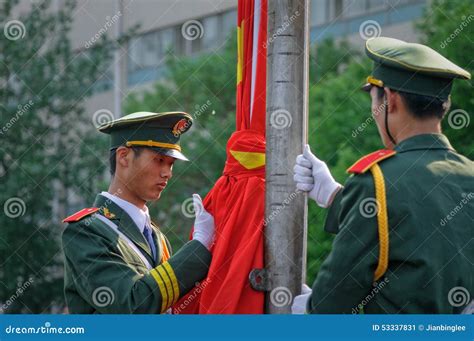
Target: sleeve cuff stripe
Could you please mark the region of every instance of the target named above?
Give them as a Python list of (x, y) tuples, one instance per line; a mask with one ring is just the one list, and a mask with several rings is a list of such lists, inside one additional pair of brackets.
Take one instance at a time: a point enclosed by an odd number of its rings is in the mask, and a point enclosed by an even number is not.
[(164, 274), (162, 276), (167, 278), (167, 286), (168, 290), (173, 294), (169, 297), (172, 297), (172, 300), (170, 300), (170, 306), (174, 304), (177, 300), (177, 293), (174, 288), (171, 277), (165, 265), (167, 263), (162, 263), (160, 269)]
[(159, 274), (155, 268), (150, 271), (151, 274), (155, 280), (158, 286), (161, 293), (162, 299), (161, 313), (165, 311), (167, 307), (168, 296), (166, 288), (164, 282)]
[(177, 279), (173, 269), (169, 263), (167, 262), (163, 264), (163, 266), (169, 276), (170, 277), (174, 293), (174, 299), (172, 304), (176, 303), (180, 296), (179, 287)]
[(170, 307), (173, 303), (174, 299), (174, 296), (171, 281), (169, 277), (164, 269), (162, 265), (159, 266), (155, 268), (156, 270), (160, 275), (163, 279), (164, 285), (165, 283), (166, 290), (168, 293), (168, 301), (167, 299), (165, 310)]

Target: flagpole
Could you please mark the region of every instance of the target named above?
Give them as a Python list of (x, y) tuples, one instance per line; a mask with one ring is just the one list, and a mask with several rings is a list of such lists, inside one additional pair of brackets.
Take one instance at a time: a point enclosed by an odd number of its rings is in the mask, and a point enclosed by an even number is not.
[(293, 178), (293, 167), (297, 155), (302, 153), (303, 147), (307, 140), (309, 43), (308, 0), (270, 0), (268, 4), (267, 80), (266, 137), (266, 183), (265, 206), (265, 264), (267, 296), (265, 312), (271, 314), (280, 314), (291, 313), (291, 304), (293, 297), (301, 292), (301, 283), (305, 281), (307, 220), (307, 197), (301, 193), (297, 193)]
[(122, 76), (122, 65), (121, 50), (119, 44), (119, 40), (123, 33), (123, 0), (116, 0), (116, 13), (119, 14), (117, 23), (115, 26), (115, 37), (117, 42), (115, 50), (113, 56), (113, 61), (114, 75), (113, 82), (114, 104), (114, 112), (113, 114), (115, 118), (120, 118), (122, 115), (121, 109), (122, 93), (122, 85), (123, 81)]

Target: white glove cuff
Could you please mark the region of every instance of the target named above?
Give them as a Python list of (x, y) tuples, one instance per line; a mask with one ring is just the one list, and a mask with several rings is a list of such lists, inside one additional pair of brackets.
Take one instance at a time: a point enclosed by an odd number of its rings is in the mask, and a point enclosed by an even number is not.
[(316, 186), (312, 189), (314, 190), (319, 189), (318, 193), (315, 193), (315, 196), (316, 200), (315, 200), (320, 207), (325, 208), (329, 207), (331, 205), (335, 192), (339, 190), (339, 189), (343, 186), (335, 181), (334, 182), (328, 183), (323, 186)]

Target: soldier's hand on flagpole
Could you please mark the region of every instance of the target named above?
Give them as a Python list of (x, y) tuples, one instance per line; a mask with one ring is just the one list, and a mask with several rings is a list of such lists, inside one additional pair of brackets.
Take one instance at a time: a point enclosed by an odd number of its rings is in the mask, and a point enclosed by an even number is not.
[(214, 240), (215, 232), (215, 225), (213, 216), (205, 210), (201, 197), (197, 194), (193, 194), (193, 202), (195, 215), (195, 219), (193, 235), (193, 240), (197, 240), (203, 244), (209, 250)]
[(308, 193), (309, 197), (316, 201), (319, 206), (325, 208), (331, 204), (335, 194), (342, 186), (334, 180), (325, 162), (321, 161), (313, 154), (311, 152), (309, 145), (305, 145), (303, 154), (298, 155), (296, 159), (296, 163), (294, 167), (294, 179), (297, 189)]
[(291, 308), (292, 312), (292, 314), (305, 314), (308, 300), (312, 294), (312, 290), (308, 285), (304, 284), (303, 283), (302, 288), (301, 295), (299, 295), (295, 297)]

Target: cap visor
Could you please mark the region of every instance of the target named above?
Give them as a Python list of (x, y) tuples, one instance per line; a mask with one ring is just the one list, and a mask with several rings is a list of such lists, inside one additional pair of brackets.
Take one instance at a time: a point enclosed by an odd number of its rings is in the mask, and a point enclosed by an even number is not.
[(184, 156), (181, 152), (175, 149), (160, 148), (156, 147), (151, 147), (152, 149), (161, 154), (172, 157), (176, 159), (182, 160), (185, 161), (189, 161), (189, 159)]
[(371, 83), (367, 83), (365, 84), (361, 87), (361, 91), (362, 90), (366, 92), (370, 92), (371, 89), (373, 85)]

